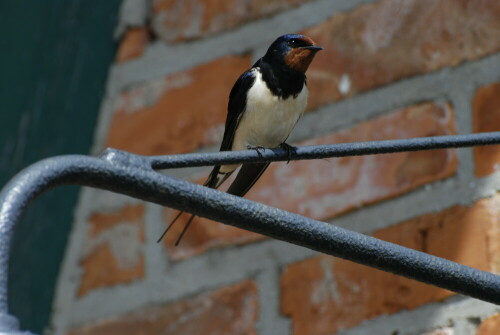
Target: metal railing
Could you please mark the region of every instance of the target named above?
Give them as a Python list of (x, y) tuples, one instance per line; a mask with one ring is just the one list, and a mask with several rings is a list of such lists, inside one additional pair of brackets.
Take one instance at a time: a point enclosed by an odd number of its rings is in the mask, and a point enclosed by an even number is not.
[(203, 153), (162, 156), (141, 156), (108, 148), (98, 157), (75, 155), (58, 156), (40, 161), (22, 171), (7, 184), (0, 194), (0, 334), (29, 334), (19, 331), (16, 318), (8, 314), (7, 295), (7, 285), (9, 250), (14, 227), (31, 201), (44, 191), (57, 186), (69, 184), (87, 186), (108, 190), (191, 213), (318, 251), (420, 281), (485, 301), (500, 304), (500, 276), (468, 267), (460, 264), (295, 214), (158, 173), (154, 169), (163, 169), (241, 163), (299, 160), (438, 149), (500, 144), (500, 132), (430, 137), (400, 140), (379, 141), (298, 147), (296, 151), (291, 153), (282, 149), (267, 149), (258, 153), (253, 150), (233, 152)]

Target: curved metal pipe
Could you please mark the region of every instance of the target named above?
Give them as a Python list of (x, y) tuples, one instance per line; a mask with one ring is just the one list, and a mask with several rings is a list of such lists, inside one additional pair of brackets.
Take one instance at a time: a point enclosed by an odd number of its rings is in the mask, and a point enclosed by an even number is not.
[[(39, 194), (53, 187), (68, 184), (89, 186), (119, 193), (192, 213), (241, 228), (299, 245), (321, 252), (417, 280), (486, 301), (500, 304), (500, 277), (492, 274), (361, 234), (353, 232), (295, 214), (157, 173), (153, 169), (247, 162), (289, 160), (288, 151), (280, 149), (267, 150), (260, 156), (254, 151), (249, 151), (145, 157), (107, 148), (99, 158), (79, 155), (60, 156), (43, 160), (23, 170), (5, 186), (0, 195), (0, 319), (8, 317), (7, 298), (7, 285), (9, 250), (15, 224), (31, 201)], [(500, 144), (500, 132), (480, 134), (432, 137), (407, 140), (353, 143), (305, 147), (299, 147), (291, 159), (308, 159), (443, 148), (493, 144)]]

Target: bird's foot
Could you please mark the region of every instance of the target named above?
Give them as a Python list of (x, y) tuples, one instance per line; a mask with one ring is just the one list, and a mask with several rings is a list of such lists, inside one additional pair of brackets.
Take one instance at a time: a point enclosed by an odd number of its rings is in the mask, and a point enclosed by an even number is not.
[(266, 148), (262, 146), (256, 146), (248, 145), (246, 146), (248, 150), (255, 150), (259, 156), (260, 157), (262, 157), (262, 152), (265, 151)]
[(297, 147), (292, 146), (284, 142), (280, 144), (279, 147), (287, 151), (288, 157), (287, 164), (291, 161), (293, 154), (296, 154)]

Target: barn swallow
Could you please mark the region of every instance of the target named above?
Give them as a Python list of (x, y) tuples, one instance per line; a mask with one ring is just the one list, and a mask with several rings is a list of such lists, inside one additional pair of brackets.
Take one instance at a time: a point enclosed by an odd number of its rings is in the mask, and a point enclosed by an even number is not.
[[(220, 151), (231, 151), (236, 150), (274, 148), (281, 146), (290, 150), (290, 146), (285, 142), (295, 125), (306, 109), (308, 94), (305, 74), (315, 55), (322, 48), (316, 45), (312, 39), (303, 35), (290, 34), (281, 36), (272, 43), (264, 56), (238, 78), (229, 94), (228, 112)], [(270, 163), (243, 164), (227, 193), (243, 197), (255, 183), (266, 169)], [(237, 164), (215, 166), (203, 186), (216, 189), (238, 168)], [(192, 214), (174, 245), (178, 244), (195, 216)], [(173, 220), (158, 240), (159, 242), (180, 216), (184, 212), (180, 212)]]

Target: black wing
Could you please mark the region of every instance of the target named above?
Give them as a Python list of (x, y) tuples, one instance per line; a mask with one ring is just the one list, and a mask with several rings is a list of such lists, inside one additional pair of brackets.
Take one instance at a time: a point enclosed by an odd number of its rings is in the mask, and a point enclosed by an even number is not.
[[(240, 120), (245, 110), (247, 101), (247, 92), (253, 85), (255, 81), (255, 76), (253, 69), (258, 66), (260, 60), (239, 77), (233, 86), (229, 94), (228, 113), (226, 118), (224, 134), (220, 148), (220, 151), (230, 151), (232, 147), (234, 136)], [(218, 188), (222, 182), (228, 178), (231, 173), (224, 174), (220, 173), (220, 166), (214, 166), (214, 167), (204, 185), (213, 188)]]
[(234, 137), (239, 122), (245, 110), (247, 99), (247, 92), (253, 85), (255, 81), (255, 76), (253, 69), (257, 66), (258, 61), (252, 68), (242, 74), (238, 79), (231, 90), (229, 97), (228, 110), (223, 138), (220, 149), (220, 151), (227, 151), (231, 150)]
[[(225, 151), (230, 150), (232, 146), (235, 133), (246, 106), (247, 100), (247, 92), (253, 85), (255, 81), (255, 75), (253, 69), (262, 65), (262, 59), (259, 59), (251, 68), (241, 76), (235, 84), (230, 94), (228, 109), (228, 116), (226, 122), (226, 126), (222, 144), (220, 150)], [(266, 169), (270, 163), (259, 163), (255, 164), (243, 164), (235, 179), (228, 189), (227, 193), (239, 196), (244, 196), (255, 183)]]
[(250, 189), (256, 182), (267, 168), (270, 163), (267, 162), (263, 163), (251, 163), (243, 164), (235, 179), (227, 191), (227, 193), (238, 196), (243, 197)]

